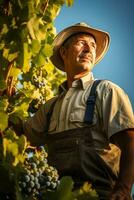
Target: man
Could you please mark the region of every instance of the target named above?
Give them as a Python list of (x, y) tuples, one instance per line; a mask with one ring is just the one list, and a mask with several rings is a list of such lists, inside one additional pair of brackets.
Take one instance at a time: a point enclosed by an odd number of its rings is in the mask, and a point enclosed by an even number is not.
[[(76, 173), (79, 177), (79, 181), (86, 180), (91, 181), (99, 195), (100, 199), (113, 200), (131, 200), (130, 194), (134, 178), (134, 120), (132, 108), (129, 99), (122, 89), (110, 81), (105, 80), (100, 82), (96, 90), (96, 96), (95, 107), (93, 115), (93, 122), (91, 126), (85, 123), (84, 118), (87, 107), (87, 100), (94, 82), (93, 75), (91, 71), (95, 64), (99, 62), (103, 57), (108, 49), (109, 45), (110, 37), (108, 33), (91, 27), (84, 23), (80, 23), (69, 27), (60, 32), (55, 39), (53, 53), (51, 60), (56, 67), (67, 73), (67, 81), (60, 86), (58, 98), (54, 98), (49, 101), (31, 118), (24, 124), (25, 133), (31, 142), (36, 145), (44, 143), (43, 139), (46, 132), (50, 135), (55, 135), (58, 133), (65, 135), (66, 141), (69, 130), (76, 130), (76, 129), (84, 135), (85, 127), (89, 130), (93, 143), (94, 148), (88, 144), (86, 148), (90, 147), (90, 151), (80, 149), (80, 151), (87, 152), (79, 159), (83, 159), (82, 166), (82, 170)], [(63, 167), (63, 176), (64, 174), (64, 167), (74, 160), (69, 161), (71, 154), (69, 154)], [(71, 173), (65, 173), (65, 174), (74, 176), (74, 181), (75, 179), (75, 170)], [(74, 159), (77, 163), (77, 157), (74, 156)], [(62, 142), (58, 149), (62, 148)], [(88, 139), (86, 136), (86, 142)]]

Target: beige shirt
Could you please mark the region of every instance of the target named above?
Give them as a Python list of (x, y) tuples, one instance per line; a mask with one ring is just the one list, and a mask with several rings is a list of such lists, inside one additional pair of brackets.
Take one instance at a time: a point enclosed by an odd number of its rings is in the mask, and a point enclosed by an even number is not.
[[(109, 144), (109, 140), (112, 135), (122, 130), (129, 128), (134, 128), (134, 117), (132, 107), (130, 103), (129, 99), (125, 92), (117, 85), (107, 80), (104, 80), (98, 85), (97, 90), (97, 96), (95, 109), (94, 113), (93, 124), (94, 126), (91, 127), (91, 131), (94, 141), (96, 149), (102, 157), (107, 152), (111, 152), (115, 147)], [(62, 84), (60, 87), (61, 92), (56, 102), (51, 119), (49, 129), (49, 133), (52, 134), (62, 131), (75, 128), (87, 126), (87, 124), (84, 124), (84, 118), (86, 106), (86, 102), (90, 92), (90, 90), (94, 80), (93, 74), (89, 72), (89, 74), (80, 79), (73, 82), (71, 88), (67, 91)], [(36, 139), (35, 135), (41, 138), (47, 128), (47, 123), (46, 113), (48, 112), (52, 102), (55, 99), (51, 99), (44, 105), (41, 108), (37, 113), (24, 124), (25, 131), (32, 137)]]

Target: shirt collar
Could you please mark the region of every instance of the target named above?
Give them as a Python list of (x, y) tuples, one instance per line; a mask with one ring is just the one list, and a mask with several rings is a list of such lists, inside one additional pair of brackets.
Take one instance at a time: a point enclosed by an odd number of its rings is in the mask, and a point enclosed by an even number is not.
[(87, 84), (88, 86), (91, 82), (92, 84), (92, 82), (94, 79), (93, 73), (91, 72), (88, 73), (88, 74), (80, 79), (82, 86), (82, 87), (85, 91)]
[[(78, 80), (73, 81), (72, 86), (73, 87), (83, 87), (81, 88), (85, 90), (87, 85), (89, 85), (94, 79), (93, 74), (94, 73), (90, 72), (88, 74)], [(67, 80), (63, 82), (59, 87), (59, 92), (61, 95), (62, 92), (66, 92), (67, 90)]]

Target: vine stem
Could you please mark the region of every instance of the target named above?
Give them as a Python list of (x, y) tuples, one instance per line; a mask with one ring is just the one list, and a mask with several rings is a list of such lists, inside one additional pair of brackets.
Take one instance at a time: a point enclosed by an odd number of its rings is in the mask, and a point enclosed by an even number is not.
[(8, 81), (9, 76), (14, 63), (14, 59), (13, 61), (9, 63), (5, 72), (4, 75), (5, 82), (7, 83)]
[(49, 0), (47, 0), (43, 6), (42, 7), (43, 15), (44, 15), (48, 6), (49, 2)]
[(12, 68), (14, 64), (15, 58), (13, 61), (9, 63), (6, 70), (4, 74), (4, 78), (7, 85), (7, 88), (6, 93), (8, 96), (12, 96), (12, 95), (15, 91), (15, 86), (14, 88), (15, 83), (13, 75), (11, 78), (10, 73)]

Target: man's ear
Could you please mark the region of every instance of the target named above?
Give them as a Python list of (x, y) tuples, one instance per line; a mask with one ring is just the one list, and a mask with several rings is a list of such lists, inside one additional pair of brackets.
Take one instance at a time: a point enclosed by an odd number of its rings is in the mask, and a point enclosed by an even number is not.
[(61, 46), (60, 50), (59, 50), (61, 58), (64, 60), (66, 51), (66, 48), (63, 46)]

